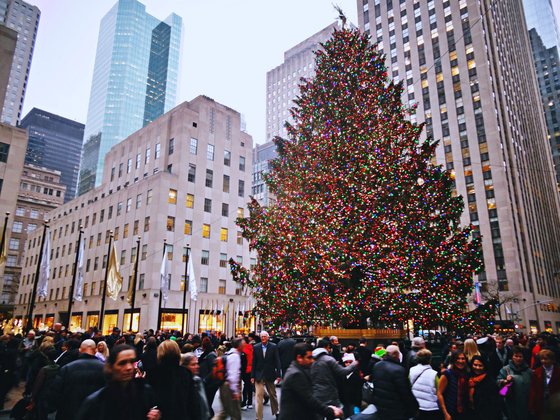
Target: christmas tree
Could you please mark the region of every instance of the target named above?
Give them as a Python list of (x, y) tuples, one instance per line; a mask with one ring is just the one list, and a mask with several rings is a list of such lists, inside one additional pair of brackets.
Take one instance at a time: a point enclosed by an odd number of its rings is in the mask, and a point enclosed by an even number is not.
[(472, 275), (481, 265), (479, 240), (471, 238), (471, 227), (461, 227), (459, 221), (463, 208), (463, 199), (453, 195), (454, 184), (450, 174), (432, 162), (437, 144), (430, 139), (420, 142), (423, 125), (410, 122), (410, 111), (401, 103), (402, 85), (388, 80), (384, 56), (370, 43), (368, 35), (344, 28), (335, 32), (316, 54), (315, 78), (301, 81), (300, 92), (291, 111), (294, 123), (287, 125), (288, 139), (275, 138), (279, 157), (273, 161), (265, 182), (278, 201), (265, 209), (254, 200), (249, 205), (249, 217), (237, 220), (245, 236), (250, 242), (250, 247), (258, 252), (258, 261), (251, 274), (236, 264), (231, 265), (235, 277), (253, 289), (261, 316), (276, 325), (288, 322), (360, 324), (369, 316), (376, 320), (399, 322), (412, 318), (423, 325), (459, 322), (467, 311), (467, 297), (472, 288)]

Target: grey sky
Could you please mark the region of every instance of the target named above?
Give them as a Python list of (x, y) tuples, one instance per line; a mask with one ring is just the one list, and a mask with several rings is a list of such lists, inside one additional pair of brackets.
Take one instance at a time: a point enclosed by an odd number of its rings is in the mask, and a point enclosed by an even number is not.
[[(341, 6), (350, 20), (356, 23), (356, 0), (139, 0), (146, 5), (147, 12), (162, 20), (173, 12), (183, 17), (184, 29), (178, 104), (202, 93), (245, 114), (248, 130), (256, 143), (263, 143), (265, 135), (265, 112), (266, 72), (283, 62), (283, 52), (333, 22), (338, 15), (332, 6), (333, 2)], [(34, 106), (53, 113), (85, 123), (100, 20), (117, 0), (25, 0), (41, 8), (41, 18), (24, 106), (23, 117)]]

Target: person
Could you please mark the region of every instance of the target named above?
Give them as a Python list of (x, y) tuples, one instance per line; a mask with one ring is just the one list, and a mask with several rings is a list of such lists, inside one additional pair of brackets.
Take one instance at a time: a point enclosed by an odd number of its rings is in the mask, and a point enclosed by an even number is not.
[(14, 337), (5, 334), (0, 337), (0, 410), (3, 409), (6, 396), (12, 387), (18, 382), (17, 373), (17, 365), (19, 341)]
[(372, 356), (372, 351), (367, 346), (367, 340), (365, 337), (361, 337), (359, 341), (359, 345), (356, 351), (358, 355), (358, 360), (360, 364), (360, 369), (363, 376), (367, 376), (370, 372), (369, 367), (370, 360)]
[(62, 352), (55, 361), (61, 368), (66, 365), (78, 359), (80, 354), (79, 349), (81, 344), (79, 340), (72, 338), (61, 343)]
[(343, 407), (339, 393), (339, 382), (343, 380), (349, 374), (358, 370), (358, 362), (354, 361), (344, 368), (335, 360), (331, 353), (331, 341), (327, 336), (318, 341), (317, 347), (312, 353), (315, 360), (311, 367), (311, 375), (313, 387), (313, 394), (315, 398), (326, 403), (326, 404), (338, 407)]
[(194, 405), (191, 411), (193, 419), (207, 420), (211, 418), (210, 412), (202, 380), (199, 375), (200, 373), (200, 368), (198, 359), (192, 351), (181, 355), (181, 365), (187, 368), (192, 373), (194, 393), (193, 398), (192, 398)]
[(211, 416), (214, 416), (214, 412), (212, 407), (215, 396), (220, 386), (214, 383), (209, 376), (211, 374), (214, 362), (217, 356), (216, 352), (214, 351), (214, 347), (209, 337), (205, 337), (202, 341), (202, 349), (203, 351), (198, 358), (199, 368), (200, 373), (199, 374), (202, 379)]
[(418, 364), (410, 368), (409, 377), (412, 392), (419, 404), (419, 411), (416, 420), (439, 420), (443, 417), (439, 408), (437, 396), (438, 379), (437, 372), (431, 366), (432, 352), (424, 348), (417, 352), (415, 357)]
[(157, 359), (158, 363), (152, 379), (152, 384), (156, 398), (156, 402), (158, 406), (162, 416), (165, 420), (170, 419), (194, 419), (193, 414), (194, 398), (194, 385), (191, 371), (180, 365), (181, 357), (180, 349), (175, 340), (164, 340), (157, 348)]
[(480, 356), (481, 354), (478, 349), (478, 347), (474, 339), (470, 338), (465, 340), (463, 350), (464, 350), (464, 354), (467, 359), (467, 362), (469, 366), (471, 366), (472, 358), (477, 355)]
[(251, 382), (251, 375), (253, 355), (254, 350), (252, 345), (250, 345), (248, 337), (244, 337), (245, 344), (243, 348), (242, 354), (245, 356), (246, 362), (246, 366), (244, 370), (241, 374), (241, 377), (243, 385), (241, 408), (242, 410), (253, 409), (253, 385)]
[(291, 336), (291, 331), (284, 331), (282, 335), (283, 335), (283, 339), (278, 343), (278, 350), (281, 363), (282, 377), (284, 377), (287, 370), (289, 366), (293, 360), (293, 349), (296, 343), (296, 342)]
[(497, 336), (495, 340), (496, 349), (489, 354), (489, 373), (496, 377), (498, 376), (503, 367), (508, 365), (512, 357), (512, 353), (510, 349), (506, 346), (503, 337)]
[[(363, 378), (360, 370), (358, 370), (351, 372), (342, 379), (341, 386), (341, 401), (343, 405), (343, 411), (345, 418), (351, 417), (354, 413), (355, 408), (360, 408), (362, 399), (362, 394)], [(356, 360), (355, 353), (347, 353), (349, 352), (343, 354), (342, 361), (345, 367), (349, 366)]]
[(437, 393), (439, 404), (445, 420), (462, 420), (467, 418), (468, 384), (467, 357), (463, 351), (454, 351), (450, 357), (450, 363), (451, 367), (445, 370), (440, 378)]
[(471, 362), (472, 376), (468, 379), (469, 393), (469, 398), (468, 409), (470, 418), (484, 420), (501, 420), (501, 403), (497, 385), (494, 377), (487, 372), (487, 364), (486, 359), (481, 356), (477, 355), (472, 358)]
[(342, 363), (342, 354), (341, 345), (337, 336), (332, 336), (330, 337), (331, 347), (331, 353), (332, 355), (338, 363)]
[(506, 416), (508, 420), (529, 420), (529, 412), (528, 403), (532, 373), (524, 358), (524, 349), (518, 346), (514, 346), (512, 350), (512, 356), (509, 364), (501, 369), (498, 375), (497, 382), (499, 389), (509, 384), (509, 389), (506, 395), (504, 409)]
[(372, 371), (373, 383), (373, 402), (378, 411), (377, 413), (379, 420), (403, 420), (415, 416), (419, 406), (417, 401), (412, 393), (410, 384), (407, 378), (407, 371), (400, 363), (402, 356), (398, 346), (394, 345), (389, 345), (382, 360), (374, 366)]
[(117, 327), (112, 328), (112, 333), (108, 336), (107, 337), (105, 341), (110, 351), (112, 347), (116, 345), (117, 341), (119, 341), (121, 337), (121, 330)]
[(96, 349), (96, 345), (94, 341), (90, 339), (85, 339), (80, 346), (78, 359), (62, 367), (53, 385), (52, 395), (56, 398), (55, 401), (57, 408), (56, 420), (70, 420), (74, 419), (81, 405), (87, 396), (100, 389), (105, 385), (105, 379), (103, 369), (104, 364), (95, 355)]
[(109, 350), (107, 345), (105, 341), (101, 341), (96, 345), (96, 350), (95, 357), (99, 359), (103, 364), (106, 360), (109, 354)]
[(138, 332), (135, 336), (133, 342), (133, 344), (136, 350), (138, 358), (143, 352), (143, 350), (145, 345), (145, 341), (144, 334)]
[(161, 420), (161, 414), (156, 405), (155, 396), (150, 386), (146, 384), (142, 378), (135, 378), (136, 372), (135, 366), (136, 358), (135, 348), (125, 344), (113, 346), (105, 365), (105, 370), (108, 377), (108, 384), (104, 387), (87, 397), (76, 416), (76, 420)]
[(560, 397), (560, 368), (556, 363), (555, 355), (553, 351), (548, 349), (543, 349), (538, 354), (540, 365), (534, 372), (531, 382), (529, 394), (529, 412), (533, 414), (537, 419), (541, 420), (556, 419), (560, 418), (560, 412), (558, 404)]
[(240, 353), (243, 349), (244, 341), (240, 338), (235, 338), (231, 344), (231, 348), (226, 354), (226, 364), (225, 381), (220, 387), (220, 400), (222, 404), (222, 410), (213, 417), (213, 420), (222, 420), (229, 416), (234, 420), (241, 420), (241, 414), (240, 400), (241, 396), (240, 382), (241, 368), (241, 360)]
[(53, 362), (57, 355), (52, 337), (47, 337), (43, 338), (38, 348), (32, 352), (32, 353), (29, 357), (29, 367), (25, 389), (25, 394), (30, 395), (33, 389), (34, 383), (41, 368)]
[(256, 412), (256, 416), (257, 420), (263, 420), (263, 406), (265, 391), (265, 387), (270, 400), (270, 405), (273, 416), (277, 415), (279, 410), (275, 384), (275, 380), (281, 380), (281, 365), (277, 346), (273, 343), (269, 341), (269, 335), (267, 331), (262, 331), (260, 334), (261, 342), (255, 345), (253, 351), (253, 358), (251, 372), (251, 381), (255, 386)]
[(294, 358), (287, 370), (283, 380), (280, 407), (279, 420), (302, 420), (315, 419), (318, 415), (331, 419), (341, 417), (343, 414), (341, 409), (337, 407), (327, 405), (325, 402), (315, 398), (312, 392), (312, 384), (310, 372), (310, 367), (313, 363), (312, 348), (308, 343), (296, 343), (293, 348)]
[(155, 337), (152, 336), (148, 338), (144, 351), (140, 357), (139, 365), (141, 364), (142, 369), (145, 374), (145, 377), (148, 383), (152, 384), (152, 379), (154, 376), (157, 369), (157, 342)]
[(416, 356), (418, 351), (426, 348), (425, 341), (422, 337), (413, 337), (411, 344), (411, 349), (408, 351), (404, 360), (404, 365), (409, 372), (412, 367), (417, 365)]

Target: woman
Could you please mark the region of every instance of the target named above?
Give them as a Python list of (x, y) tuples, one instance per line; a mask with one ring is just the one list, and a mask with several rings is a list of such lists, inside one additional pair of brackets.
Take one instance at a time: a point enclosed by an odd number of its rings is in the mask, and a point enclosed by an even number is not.
[(107, 345), (105, 341), (100, 341), (97, 345), (97, 350), (95, 355), (100, 361), (105, 362), (107, 358), (109, 355), (109, 351)]
[(139, 365), (141, 365), (146, 379), (148, 383), (152, 384), (152, 378), (157, 368), (157, 342), (154, 336), (148, 338), (144, 351), (140, 357)]
[(253, 347), (254, 346), (250, 345), (249, 337), (244, 337), (245, 343), (242, 350), (242, 354), (244, 354), (246, 359), (246, 366), (241, 373), (241, 377), (243, 385), (242, 398), (241, 406), (242, 410), (251, 409), (253, 408), (253, 385), (251, 382), (251, 375), (253, 355)]
[(486, 420), (501, 420), (501, 403), (497, 385), (493, 377), (487, 373), (487, 363), (482, 356), (474, 355), (471, 362), (472, 375), (469, 379), (469, 410), (471, 419)]
[(126, 345), (117, 345), (112, 349), (104, 367), (108, 377), (108, 385), (89, 396), (84, 402), (77, 417), (80, 420), (161, 420), (161, 413), (157, 408), (153, 392), (149, 385), (145, 384), (142, 378), (135, 378), (136, 371), (134, 365), (136, 361), (136, 353), (134, 347)]
[(560, 416), (560, 409), (559, 405), (560, 395), (560, 367), (556, 364), (556, 360), (554, 352), (548, 349), (543, 349), (537, 354), (541, 364), (534, 372), (531, 383), (529, 395), (529, 411), (540, 420), (557, 420)]
[(133, 342), (133, 346), (135, 347), (138, 357), (143, 353), (143, 351), (145, 343), (144, 335), (141, 333), (137, 333), (134, 338)]
[(33, 387), (38, 374), (41, 369), (55, 359), (57, 355), (54, 345), (54, 341), (51, 336), (44, 337), (39, 346), (29, 357), (29, 370), (27, 376), (27, 380), (25, 389), (25, 393), (29, 396), (32, 393)]
[(508, 420), (529, 420), (529, 415), (528, 402), (532, 373), (524, 359), (524, 348), (514, 345), (512, 353), (512, 358), (507, 366), (503, 367), (499, 372), (497, 382), (499, 390), (509, 384), (509, 389), (505, 398), (505, 410)]
[(181, 355), (181, 365), (187, 368), (193, 376), (194, 390), (195, 391), (193, 400), (194, 402), (194, 406), (192, 411), (194, 419), (207, 420), (211, 418), (210, 412), (203, 383), (199, 375), (200, 371), (199, 361), (194, 353), (191, 352)]
[(214, 413), (212, 407), (213, 402), (219, 386), (215, 384), (210, 380), (209, 376), (212, 371), (213, 365), (217, 355), (214, 349), (211, 341), (208, 337), (204, 337), (201, 346), (203, 351), (198, 360), (200, 370), (199, 374), (203, 381), (206, 397), (210, 410), (211, 417)]
[(472, 360), (474, 356), (480, 356), (481, 354), (478, 349), (478, 347), (474, 339), (465, 339), (463, 350), (468, 362), (469, 366), (471, 366)]
[(182, 366), (180, 366), (180, 359), (181, 357), (180, 348), (174, 340), (166, 340), (157, 347), (157, 368), (154, 373), (152, 384), (153, 384), (157, 404), (165, 420), (182, 420), (195, 419), (193, 412), (195, 407), (194, 398), (194, 385), (191, 372)]
[(461, 420), (467, 418), (468, 384), (467, 357), (463, 351), (455, 351), (450, 357), (450, 368), (444, 371), (440, 379), (437, 394), (439, 403), (445, 420)]
[(415, 418), (418, 420), (438, 420), (442, 418), (442, 414), (438, 406), (437, 385), (437, 372), (430, 366), (432, 355), (431, 351), (427, 349), (421, 349), (416, 354), (417, 365), (413, 366), (410, 370), (409, 376), (412, 392), (419, 404), (419, 413)]

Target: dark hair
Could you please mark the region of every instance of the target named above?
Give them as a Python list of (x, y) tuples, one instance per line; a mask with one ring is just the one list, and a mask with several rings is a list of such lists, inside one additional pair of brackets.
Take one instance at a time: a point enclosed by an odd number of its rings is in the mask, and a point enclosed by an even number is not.
[(453, 351), (450, 356), (450, 364), (453, 365), (455, 364), (460, 354), (466, 357), (466, 356), (464, 352), (460, 350), (455, 350), (457, 351)]
[(472, 366), (476, 360), (483, 364), (485, 372), (487, 369), (487, 362), (484, 357), (483, 357), (479, 355), (476, 355), (472, 357), (470, 364)]
[(115, 346), (114, 346), (110, 352), (108, 357), (106, 361), (109, 365), (113, 366), (115, 364), (119, 354), (124, 351), (131, 350), (135, 352), (136, 355), (136, 349), (133, 347), (129, 345), (125, 344), (120, 344)]
[(331, 346), (331, 342), (329, 338), (328, 337), (324, 337), (320, 339), (317, 344), (317, 348), (325, 348)]
[(81, 344), (82, 343), (78, 340), (73, 338), (66, 341), (65, 344), (68, 350), (75, 349), (79, 349)]
[(512, 355), (515, 354), (522, 354), (520, 355), (524, 356), (524, 351), (522, 347), (518, 345), (514, 346), (513, 345), (512, 351)]
[(157, 347), (157, 342), (155, 338), (156, 337), (151, 336), (146, 340), (145, 350), (150, 349), (156, 349)]
[(296, 360), (298, 355), (304, 357), (307, 353), (308, 351), (312, 351), (312, 347), (310, 344), (303, 342), (294, 345), (293, 349), (294, 355), (294, 360)]
[(232, 347), (236, 349), (240, 347), (241, 343), (244, 340), (241, 338), (234, 338), (231, 344)]
[(202, 344), (201, 346), (204, 352), (209, 352), (213, 351), (214, 348), (210, 339), (207, 336), (202, 339)]

